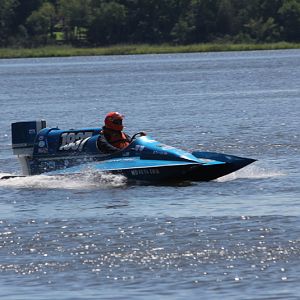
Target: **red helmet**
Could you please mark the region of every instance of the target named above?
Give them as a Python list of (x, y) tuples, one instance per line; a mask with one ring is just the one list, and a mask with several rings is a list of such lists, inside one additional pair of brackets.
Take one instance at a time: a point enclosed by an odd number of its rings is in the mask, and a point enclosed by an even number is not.
[(117, 112), (111, 112), (107, 114), (105, 118), (105, 127), (110, 129), (118, 131), (122, 131), (123, 130), (123, 126), (122, 122), (124, 118), (124, 116)]

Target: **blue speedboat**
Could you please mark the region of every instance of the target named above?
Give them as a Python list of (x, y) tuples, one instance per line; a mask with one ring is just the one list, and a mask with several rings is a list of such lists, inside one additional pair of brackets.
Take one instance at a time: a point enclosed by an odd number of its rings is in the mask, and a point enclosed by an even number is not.
[(130, 144), (127, 148), (111, 154), (105, 153), (99, 146), (98, 140), (101, 128), (88, 128), (64, 130), (46, 127), (46, 122), (42, 121), (12, 123), (12, 143), (13, 153), (18, 156), (22, 169), (23, 175), (35, 175), (45, 173), (49, 175), (66, 175), (81, 174), (88, 171), (97, 172), (105, 172), (124, 175), (129, 179), (156, 182), (178, 180), (201, 181), (209, 181), (233, 172), (246, 166), (255, 161), (254, 159), (240, 157), (219, 153), (198, 151), (190, 153), (161, 143), (148, 136), (142, 136), (141, 132), (134, 135)]

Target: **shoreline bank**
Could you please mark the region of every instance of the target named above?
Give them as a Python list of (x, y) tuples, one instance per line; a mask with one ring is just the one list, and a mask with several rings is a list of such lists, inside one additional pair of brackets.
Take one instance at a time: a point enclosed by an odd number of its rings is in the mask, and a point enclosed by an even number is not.
[(281, 43), (259, 44), (198, 44), (178, 46), (167, 45), (118, 45), (105, 47), (81, 48), (70, 46), (50, 46), (35, 48), (0, 48), (0, 59), (27, 58), (56, 57), (87, 56), (121, 55), (157, 54), (184, 53), (209, 52), (241, 51), (270, 50), (300, 49), (300, 43), (293, 43), (279, 42)]

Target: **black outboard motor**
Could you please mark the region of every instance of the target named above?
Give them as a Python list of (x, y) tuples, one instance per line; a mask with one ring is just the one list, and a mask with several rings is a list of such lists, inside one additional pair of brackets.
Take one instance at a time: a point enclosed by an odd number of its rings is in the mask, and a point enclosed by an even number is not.
[(46, 120), (37, 120), (39, 121), (17, 122), (11, 124), (12, 136), (12, 144), (13, 154), (18, 156), (22, 169), (23, 175), (30, 175), (29, 161), (31, 157), (32, 158), (35, 139), (38, 133), (41, 129), (46, 128)]

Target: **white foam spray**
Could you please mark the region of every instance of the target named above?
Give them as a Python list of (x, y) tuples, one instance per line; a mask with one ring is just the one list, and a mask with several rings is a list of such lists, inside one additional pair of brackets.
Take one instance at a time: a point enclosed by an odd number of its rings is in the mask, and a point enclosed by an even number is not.
[[(0, 180), (0, 187), (22, 188), (45, 189), (87, 189), (108, 188), (121, 187), (125, 185), (127, 181), (125, 177), (121, 175), (115, 175), (106, 173), (92, 172), (85, 172), (85, 173), (74, 175), (60, 176), (38, 175), (22, 177), (16, 177), (5, 179)], [(4, 176), (15, 176), (15, 174), (0, 173), (0, 178)]]
[(227, 175), (216, 179), (217, 182), (224, 182), (231, 181), (239, 179), (262, 179), (275, 177), (284, 176), (285, 174), (281, 172), (276, 170), (272, 170), (254, 165), (250, 165), (242, 169)]

